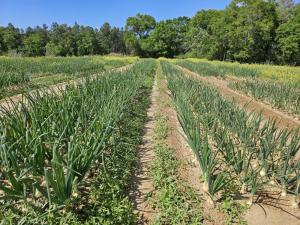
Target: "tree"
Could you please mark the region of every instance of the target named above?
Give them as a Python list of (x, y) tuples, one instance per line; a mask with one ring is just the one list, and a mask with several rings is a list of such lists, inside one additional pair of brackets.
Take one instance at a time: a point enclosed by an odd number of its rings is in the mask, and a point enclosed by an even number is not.
[(76, 41), (72, 33), (72, 29), (67, 25), (66, 24), (58, 25), (57, 23), (53, 23), (51, 27), (50, 36), (50, 41), (47, 43), (46, 48), (46, 54), (48, 55), (61, 56), (67, 56), (76, 55)]
[(222, 60), (226, 58), (227, 44), (228, 42), (225, 35), (227, 25), (224, 18), (224, 11), (218, 10), (201, 10), (192, 18), (189, 24), (188, 32), (186, 34), (185, 44), (187, 48), (192, 56), (201, 57), (205, 57), (211, 59), (217, 59)]
[(126, 31), (132, 32), (137, 35), (139, 39), (144, 39), (148, 37), (151, 31), (155, 28), (156, 22), (153, 16), (147, 15), (138, 14), (134, 17), (130, 17), (127, 19), (126, 26)]
[(93, 28), (91, 27), (87, 27), (81, 26), (76, 44), (77, 50), (77, 54), (83, 56), (81, 55), (86, 55), (97, 54), (97, 42), (96, 35)]
[(4, 50), (7, 51), (16, 50), (17, 52), (22, 43), (21, 38), (21, 33), (19, 29), (14, 27), (10, 22), (8, 25), (8, 26), (3, 29), (2, 30), (2, 35)]
[(100, 29), (98, 35), (98, 42), (101, 48), (101, 50), (102, 54), (109, 54), (107, 53), (111, 52), (111, 27), (109, 23), (104, 23)]
[(300, 65), (300, 5), (298, 4), (295, 8), (295, 12), (294, 16), (290, 18), (287, 22), (279, 26), (277, 30), (277, 38), (276, 38), (278, 43), (279, 53), (278, 52), (280, 62), (285, 63), (297, 65)]
[(272, 60), (274, 57), (273, 47), (275, 43), (275, 32), (278, 25), (278, 20), (276, 12), (276, 5), (273, 1), (255, 0), (233, 0), (229, 6), (225, 11), (225, 15), (227, 22), (229, 22), (227, 37), (229, 44), (229, 49), (227, 57), (230, 59), (242, 62), (263, 62)]
[(293, 16), (295, 4), (293, 0), (278, 0), (276, 1), (278, 5), (277, 9), (280, 19), (284, 22), (286, 22)]
[(149, 37), (142, 42), (142, 49), (149, 55), (153, 57), (162, 57), (160, 56), (169, 57), (174, 57), (174, 56), (185, 52), (184, 43), (184, 39), (188, 26), (189, 19), (186, 17), (180, 17), (178, 18), (159, 22), (151, 33)]
[(47, 26), (45, 25), (44, 24), (42, 28), (38, 26), (37, 27), (33, 29), (29, 27), (26, 31), (23, 37), (23, 44), (22, 51), (24, 55), (29, 56), (44, 56), (46, 53), (46, 45), (48, 41), (48, 35)]
[(155, 27), (156, 26), (156, 22), (154, 18), (152, 16), (148, 15), (137, 14), (135, 17), (129, 17), (126, 22), (125, 30), (125, 37), (124, 35), (127, 51), (128, 53), (137, 55), (141, 56), (145, 56), (148, 54), (142, 50), (142, 44), (143, 40), (147, 39)]
[(116, 53), (120, 53), (124, 54), (126, 52), (126, 48), (124, 40), (124, 31), (121, 29), (115, 27), (111, 29), (111, 33), (110, 37), (111, 43), (110, 52)]
[(6, 45), (5, 47), (2, 33), (3, 28), (0, 27), (0, 54), (3, 54), (6, 50)]

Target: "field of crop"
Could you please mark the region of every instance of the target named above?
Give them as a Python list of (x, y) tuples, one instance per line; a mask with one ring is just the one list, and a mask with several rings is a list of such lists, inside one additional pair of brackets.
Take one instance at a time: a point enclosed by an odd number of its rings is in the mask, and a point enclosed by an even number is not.
[[(147, 59), (111, 57), (29, 58), (4, 58), (0, 59), (1, 96), (13, 95), (12, 87), (31, 86), (39, 79), (50, 79), (50, 83), (42, 81), (44, 86), (81, 77), (83, 82), (68, 83), (65, 89), (42, 89), (22, 95), (24, 101), (13, 102), (9, 108), (1, 104), (0, 124), (0, 224), (256, 224), (250, 219), (255, 215), (264, 215), (257, 218), (257, 224), (300, 224), (300, 132), (295, 127), (300, 127), (297, 117), (300, 113), (300, 87), (297, 82), (292, 85), (293, 75), (288, 78), (279, 75), (271, 81), (263, 70), (271, 66), (239, 64), (198, 60), (191, 59), (187, 60)], [(239, 102), (242, 97), (259, 103), (261, 114)], [(271, 67), (276, 74), (285, 69), (298, 76), (298, 68), (288, 67)], [(294, 124), (293, 128), (284, 125), (286, 121)], [(228, 98), (226, 92), (236, 96), (236, 98)], [(122, 70), (113, 69), (131, 64)], [(264, 108), (269, 110), (269, 114), (263, 113)]]
[(23, 93), (30, 90), (78, 78), (102, 72), (114, 68), (123, 66), (130, 63), (132, 63), (138, 58), (130, 57), (102, 57), (95, 57), (56, 57), (22, 58), (18, 58), (0, 57), (0, 98), (8, 97), (16, 94)]
[[(276, 108), (298, 115), (300, 114), (300, 71), (298, 67), (287, 67), (260, 65), (247, 65), (235, 63), (212, 62), (201, 60), (176, 60), (175, 63), (180, 66), (186, 68), (203, 76), (219, 77), (228, 81), (228, 87), (250, 96), (258, 100), (266, 102)], [(269, 75), (273, 72), (272, 79)]]

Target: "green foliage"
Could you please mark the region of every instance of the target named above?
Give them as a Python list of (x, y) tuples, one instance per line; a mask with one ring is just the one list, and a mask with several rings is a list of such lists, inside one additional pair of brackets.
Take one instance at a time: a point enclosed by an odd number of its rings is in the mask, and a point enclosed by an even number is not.
[[(253, 113), (248, 114), (245, 110), (237, 106), (234, 102), (225, 100), (217, 90), (205, 84), (198, 80), (188, 78), (179, 70), (173, 67), (165, 62), (165, 70), (169, 77), (169, 85), (175, 99), (183, 102), (184, 106), (180, 108), (186, 111), (191, 110), (190, 116), (182, 123), (185, 131), (187, 126), (190, 130), (194, 129), (199, 135), (192, 135), (187, 134), (187, 138), (190, 139), (190, 146), (194, 149), (203, 132), (207, 131), (213, 145), (217, 149), (211, 154), (221, 154), (223, 157), (215, 157), (216, 162), (210, 165), (220, 165), (216, 168), (227, 168), (222, 170), (227, 176), (236, 181), (236, 185), (241, 188), (241, 193), (249, 192), (253, 195), (262, 191), (269, 187), (270, 181), (277, 181), (276, 187), (299, 196), (299, 190), (296, 188), (299, 181), (299, 163), (295, 163), (296, 154), (300, 149), (300, 139), (297, 131), (282, 130), (277, 128), (276, 121), (272, 120), (264, 122), (261, 116)], [(198, 159), (201, 165), (203, 159), (208, 159), (206, 151), (203, 152), (198, 150)], [(201, 122), (188, 127), (186, 124), (192, 124), (192, 120)], [(211, 160), (206, 160), (206, 162), (214, 162)], [(205, 167), (204, 171), (211, 167)], [(215, 171), (214, 175), (219, 174)]]
[(149, 53), (153, 57), (173, 57), (181, 53), (185, 52), (184, 47), (184, 42), (185, 34), (187, 30), (187, 27), (189, 20), (187, 17), (180, 17), (175, 19), (163, 21), (158, 23), (153, 31), (150, 35), (148, 39), (144, 42), (142, 46), (143, 50)]
[(278, 25), (278, 20), (276, 12), (276, 5), (270, 1), (256, 0), (247, 0), (243, 1), (237, 0), (233, 0), (225, 11), (226, 20), (230, 21), (228, 25), (228, 31), (226, 34), (228, 41), (228, 49), (226, 58), (242, 62), (264, 62), (272, 60), (273, 48), (272, 50), (275, 40), (275, 31)]
[(31, 89), (36, 89), (40, 87), (49, 85), (73, 79), (97, 74), (104, 70), (125, 65), (134, 61), (134, 58), (118, 57), (69, 57), (61, 58), (57, 57), (35, 58), (14, 58), (2, 57), (0, 60), (0, 98), (9, 96), (20, 93), (27, 92)]
[(137, 14), (135, 17), (129, 17), (126, 22), (126, 31), (132, 32), (141, 39), (147, 38), (152, 30), (154, 29), (156, 25), (156, 21), (155, 20), (152, 16), (148, 15)]
[(38, 56), (45, 55), (46, 51), (46, 45), (48, 41), (48, 33), (47, 28), (45, 25), (43, 28), (37, 27), (34, 29), (28, 28), (23, 38), (23, 42), (22, 53), (26, 56)]
[(300, 5), (298, 4), (295, 9), (295, 11), (294, 16), (289, 19), (286, 23), (284, 23), (278, 27), (277, 32), (277, 38), (279, 50), (280, 53), (279, 58), (282, 62), (290, 64), (299, 65), (300, 65), (300, 11)]
[[(140, 63), (130, 70), (120, 73), (113, 73), (108, 76), (103, 76), (76, 87), (71, 86), (59, 96), (49, 93), (41, 97), (38, 93), (27, 98), (29, 106), (22, 105), (20, 112), (17, 108), (10, 112), (6, 111), (6, 116), (1, 119), (1, 183), (0, 188), (4, 194), (1, 207), (1, 215), (8, 219), (9, 213), (4, 213), (4, 209), (11, 209), (16, 212), (16, 206), (23, 210), (10, 216), (12, 221), (27, 221), (27, 224), (35, 224), (41, 220), (46, 224), (60, 223), (77, 224), (81, 221), (87, 224), (133, 224), (135, 220), (131, 204), (126, 196), (126, 189), (130, 183), (131, 176), (136, 164), (136, 150), (141, 141), (142, 125), (146, 117), (146, 109), (149, 104), (149, 96), (152, 83), (152, 75), (156, 64), (151, 60)], [(17, 117), (21, 115), (27, 115), (22, 123)], [(20, 132), (12, 133), (14, 128), (18, 128)], [(117, 102), (117, 109), (113, 104)], [(59, 125), (53, 121), (60, 121)], [(31, 123), (30, 127), (25, 124)], [(135, 118), (131, 119), (134, 113)]]
[(248, 68), (241, 66), (236, 65), (234, 66), (222, 64), (215, 64), (208, 62), (194, 62), (187, 60), (177, 60), (176, 63), (178, 65), (186, 68), (203, 76), (214, 76), (225, 77), (226, 75), (230, 76), (251, 77), (255, 77), (259, 74), (257, 70), (252, 68)]
[(223, 200), (220, 206), (220, 211), (223, 212), (226, 216), (226, 225), (230, 225), (234, 224), (239, 225), (245, 225), (247, 224), (243, 217), (243, 215), (246, 209), (246, 207), (241, 205), (235, 201), (230, 197), (227, 197), (227, 198)]
[(267, 101), (272, 105), (280, 109), (289, 111), (296, 114), (300, 114), (300, 89), (292, 84), (284, 84), (267, 81), (257, 80), (259, 79), (251, 80), (247, 79), (247, 80), (239, 82), (232, 82), (228, 85), (233, 88), (243, 92), (259, 100)]
[(186, 39), (185, 44), (192, 56), (197, 57), (206, 57), (210, 59), (216, 59), (223, 60), (225, 57), (226, 46), (228, 41), (224, 35), (225, 29), (224, 12), (216, 10), (201, 10), (192, 18), (190, 23), (189, 28), (186, 34)]

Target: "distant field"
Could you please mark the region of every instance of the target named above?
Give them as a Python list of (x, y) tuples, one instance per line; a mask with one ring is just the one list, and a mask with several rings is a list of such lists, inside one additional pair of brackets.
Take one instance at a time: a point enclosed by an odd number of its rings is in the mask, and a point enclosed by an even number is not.
[[(269, 79), (286, 83), (296, 83), (300, 85), (300, 67), (284, 66), (271, 65), (263, 64), (241, 64), (236, 62), (232, 63), (232, 62), (210, 61), (205, 59), (198, 59), (192, 58), (186, 60), (189, 61), (196, 63), (206, 63), (217, 66), (218, 67), (239, 68), (242, 70), (252, 71), (252, 74), (255, 74), (257, 78), (268, 79)], [(183, 61), (184, 60), (175, 60), (176, 63)], [(225, 74), (228, 75), (237, 75), (235, 74)]]
[(0, 57), (0, 98), (2, 98), (25, 92), (28, 90), (50, 85), (81, 77), (87, 76), (114, 68), (123, 66), (132, 63), (138, 59), (135, 57), (99, 56), (91, 56), (89, 57), (48, 57), (26, 58)]
[(206, 76), (223, 78), (227, 86), (251, 97), (269, 103), (274, 107), (295, 114), (300, 115), (300, 67), (279, 66), (252, 64), (245, 64), (205, 60), (201, 59), (186, 59), (184, 60), (174, 60), (173, 62), (178, 65), (194, 72), (202, 76)]

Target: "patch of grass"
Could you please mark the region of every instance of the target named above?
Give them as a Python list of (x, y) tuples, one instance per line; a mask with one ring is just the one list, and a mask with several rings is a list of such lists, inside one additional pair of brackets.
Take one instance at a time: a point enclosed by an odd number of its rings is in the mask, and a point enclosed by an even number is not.
[(239, 225), (245, 225), (248, 223), (244, 220), (243, 216), (247, 208), (247, 207), (242, 205), (235, 201), (230, 197), (227, 197), (222, 201), (220, 206), (219, 209), (222, 213), (223, 212), (226, 217), (226, 225), (230, 225), (234, 224)]

